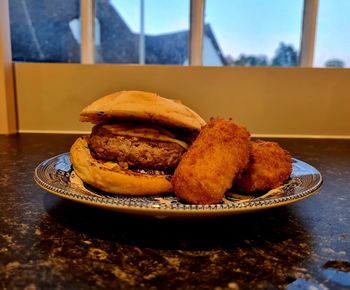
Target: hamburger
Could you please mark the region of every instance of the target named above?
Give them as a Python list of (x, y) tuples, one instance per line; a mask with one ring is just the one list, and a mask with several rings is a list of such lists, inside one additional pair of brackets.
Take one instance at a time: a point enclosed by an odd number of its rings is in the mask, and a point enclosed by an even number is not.
[(171, 183), (172, 175), (181, 158), (206, 122), (199, 115), (179, 101), (165, 98), (153, 93), (140, 91), (121, 91), (103, 97), (95, 101), (82, 110), (80, 114), (80, 121), (94, 123), (91, 135), (78, 138), (72, 146), (70, 152), (70, 157), (75, 173), (86, 183), (105, 192), (118, 194), (137, 195), (155, 195), (173, 191)]

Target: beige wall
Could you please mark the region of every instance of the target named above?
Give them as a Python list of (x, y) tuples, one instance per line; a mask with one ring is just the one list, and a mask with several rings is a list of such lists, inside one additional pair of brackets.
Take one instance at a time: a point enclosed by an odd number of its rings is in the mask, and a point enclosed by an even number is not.
[(143, 90), (156, 92), (165, 97), (178, 98), (207, 119), (213, 116), (231, 117), (237, 122), (246, 126), (253, 134), (270, 135), (350, 137), (350, 69), (273, 68), (215, 67), (110, 65), (48, 64), (15, 63), (19, 128), (20, 132), (37, 131), (80, 131), (89, 130), (90, 125), (78, 123), (78, 114), (83, 107), (100, 96), (119, 90)]

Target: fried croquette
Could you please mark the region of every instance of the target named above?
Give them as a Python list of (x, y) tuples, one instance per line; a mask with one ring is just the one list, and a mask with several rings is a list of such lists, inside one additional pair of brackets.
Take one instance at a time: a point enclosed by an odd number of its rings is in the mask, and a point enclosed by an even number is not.
[(248, 164), (250, 151), (250, 134), (245, 128), (241, 127), (230, 121), (220, 118), (212, 119), (202, 129), (199, 135), (187, 152), (183, 156), (176, 170), (172, 179), (172, 183), (175, 193), (180, 200), (190, 203), (197, 204), (211, 204), (221, 202), (227, 189), (231, 188), (233, 179), (239, 175)]
[(285, 150), (280, 147), (278, 143), (273, 142), (261, 141), (257, 141), (251, 142), (251, 151), (250, 160), (247, 168), (238, 179), (234, 181), (234, 188), (241, 192), (247, 193), (252, 192), (269, 190), (280, 186), (288, 179), (291, 174), (292, 168), (292, 162), (290, 154)]

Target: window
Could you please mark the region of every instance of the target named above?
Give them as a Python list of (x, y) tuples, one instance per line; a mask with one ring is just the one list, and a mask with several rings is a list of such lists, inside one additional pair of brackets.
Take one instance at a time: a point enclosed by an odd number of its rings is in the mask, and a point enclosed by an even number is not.
[[(193, 61), (196, 55), (196, 64), (200, 62), (200, 47), (190, 50), (190, 0), (94, 0), (95, 10), (90, 6), (91, 13), (82, 14), (84, 24), (91, 23), (84, 36), (83, 46), (80, 11), (81, 7), (80, 0), (10, 0), (10, 10), (12, 53), (14, 61), (58, 62), (108, 63), (185, 65), (191, 64), (189, 50)], [(300, 66), (300, 58), (303, 66), (326, 67), (350, 67), (350, 42), (348, 37), (350, 2), (346, 0), (333, 1), (329, 0), (310, 1), (304, 0), (201, 0), (204, 6), (203, 36), (197, 29), (192, 40), (202, 39), (202, 66)], [(304, 4), (311, 4), (314, 17), (303, 14)], [(302, 35), (304, 19), (312, 29), (312, 33), (308, 30)], [(196, 9), (191, 15), (201, 15), (202, 9)], [(314, 34), (316, 26), (316, 40), (314, 49)], [(94, 41), (88, 36), (92, 36), (94, 30)], [(95, 19), (93, 24), (88, 19)], [(301, 42), (303, 46), (301, 53)]]
[(189, 12), (189, 0), (140, 0), (114, 0), (112, 1), (96, 0), (96, 16), (100, 24), (100, 46), (96, 46), (96, 61), (106, 63), (129, 63), (162, 64), (173, 64), (182, 65), (188, 63)]
[(13, 61), (59, 62), (80, 62), (80, 45), (76, 38), (78, 37), (77, 31), (72, 32), (71, 24), (80, 17), (80, 1), (76, 0), (52, 0), (48, 1), (36, 0), (9, 0), (10, 10), (10, 17), (11, 39)]
[(225, 65), (252, 66), (294, 66), (298, 65), (298, 58), (300, 46), (303, 6), (303, 0), (284, 1), (276, 0), (265, 1), (263, 0), (223, 0), (219, 1), (215, 0), (207, 0), (205, 4), (205, 24), (203, 44), (203, 65)]
[(315, 51), (314, 66), (319, 67), (350, 67), (350, 19), (349, 15), (350, 11), (350, 1), (346, 0), (320, 0), (319, 5), (317, 29), (316, 38)]

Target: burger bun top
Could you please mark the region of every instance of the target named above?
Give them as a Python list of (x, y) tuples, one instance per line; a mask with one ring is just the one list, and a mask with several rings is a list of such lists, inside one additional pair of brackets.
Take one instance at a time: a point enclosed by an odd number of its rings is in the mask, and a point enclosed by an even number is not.
[(189, 108), (181, 103), (181, 101), (164, 98), (154, 93), (141, 91), (119, 91), (98, 99), (83, 109), (80, 114), (80, 121), (86, 122), (97, 123), (113, 120), (133, 120), (146, 121), (162, 125), (181, 128), (198, 131), (205, 125), (205, 122), (199, 115)]

